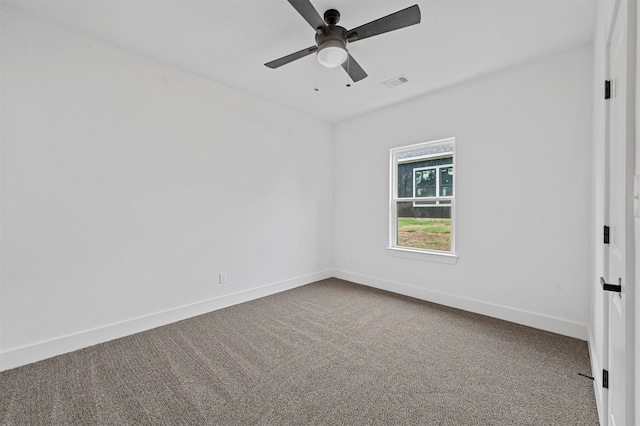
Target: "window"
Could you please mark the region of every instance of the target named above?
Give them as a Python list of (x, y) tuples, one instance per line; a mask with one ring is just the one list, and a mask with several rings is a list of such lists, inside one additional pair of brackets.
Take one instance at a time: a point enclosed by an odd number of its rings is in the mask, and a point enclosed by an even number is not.
[(440, 254), (454, 254), (454, 213), (455, 209), (454, 162), (454, 138), (391, 149), (390, 231), (390, 248)]

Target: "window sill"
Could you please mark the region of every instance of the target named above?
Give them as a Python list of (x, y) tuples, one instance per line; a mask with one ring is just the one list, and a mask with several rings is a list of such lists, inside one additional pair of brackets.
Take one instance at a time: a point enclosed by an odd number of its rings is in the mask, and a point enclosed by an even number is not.
[(411, 249), (395, 247), (390, 247), (386, 249), (388, 255), (396, 257), (425, 261), (448, 264), (456, 264), (458, 259), (457, 254), (432, 251), (413, 250)]

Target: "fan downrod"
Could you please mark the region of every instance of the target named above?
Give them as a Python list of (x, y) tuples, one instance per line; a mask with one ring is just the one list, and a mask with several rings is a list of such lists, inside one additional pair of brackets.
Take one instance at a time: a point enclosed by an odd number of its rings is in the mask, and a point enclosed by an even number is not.
[(334, 9), (330, 9), (324, 12), (324, 20), (327, 25), (330, 26), (336, 25), (339, 22), (340, 18), (340, 14), (338, 10)]

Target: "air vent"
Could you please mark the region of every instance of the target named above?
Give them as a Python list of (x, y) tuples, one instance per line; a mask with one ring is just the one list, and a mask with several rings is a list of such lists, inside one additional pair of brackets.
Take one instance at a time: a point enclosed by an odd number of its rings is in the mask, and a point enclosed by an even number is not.
[(409, 79), (405, 76), (407, 75), (402, 75), (397, 77), (396, 77), (383, 82), (381, 84), (388, 88), (392, 88), (405, 84), (409, 82)]

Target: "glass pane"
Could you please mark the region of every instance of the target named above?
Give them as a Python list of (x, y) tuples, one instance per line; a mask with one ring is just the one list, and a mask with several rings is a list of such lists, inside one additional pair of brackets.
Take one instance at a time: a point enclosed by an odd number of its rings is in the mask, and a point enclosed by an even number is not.
[[(446, 166), (453, 163), (452, 151), (453, 147), (451, 143), (444, 144), (431, 144), (416, 148), (415, 150), (398, 153), (396, 159), (398, 161), (397, 168), (397, 198), (408, 198), (416, 196), (425, 197), (436, 197), (438, 194), (438, 190), (435, 185), (436, 181), (437, 166)], [(425, 169), (431, 169), (433, 174), (427, 173), (430, 177), (421, 172)], [(416, 181), (420, 180), (420, 187), (416, 187)], [(428, 180), (432, 180), (429, 186), (427, 183)], [(423, 178), (431, 178), (423, 181)]]
[(440, 169), (440, 196), (453, 196), (453, 167), (444, 167)]
[(444, 251), (451, 252), (451, 206), (429, 206), (428, 208), (417, 206), (410, 202), (399, 202), (397, 205), (397, 215), (398, 219), (397, 228), (397, 246), (404, 247)]
[(433, 169), (417, 170), (414, 171), (415, 197), (436, 197), (436, 170), (434, 167)]
[(404, 198), (413, 197), (413, 167), (411, 167), (411, 164), (398, 164), (398, 192), (397, 194), (398, 198)]

